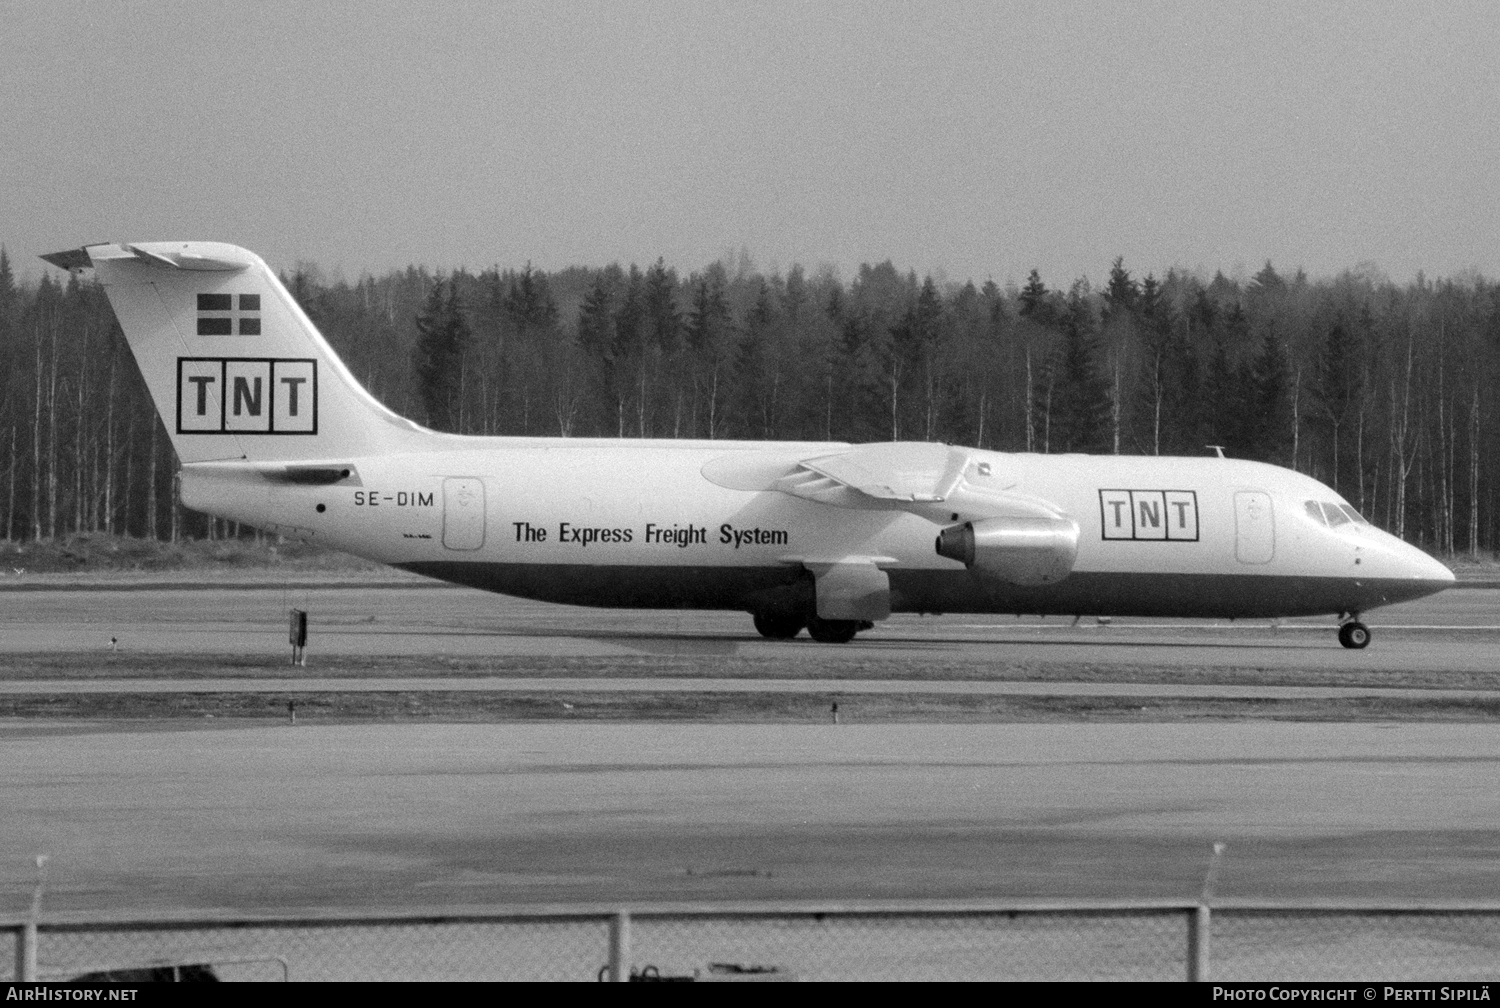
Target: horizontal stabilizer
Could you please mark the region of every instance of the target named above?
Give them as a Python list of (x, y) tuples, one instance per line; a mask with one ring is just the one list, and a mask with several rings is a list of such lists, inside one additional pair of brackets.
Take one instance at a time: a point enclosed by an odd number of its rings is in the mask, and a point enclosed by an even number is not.
[(87, 251), (83, 247), (64, 251), (41, 255), (40, 258), (53, 265), (69, 271), (91, 268), (93, 264)]
[(149, 265), (178, 270), (191, 270), (213, 272), (232, 272), (244, 270), (251, 265), (251, 261), (233, 253), (240, 251), (230, 246), (215, 246), (221, 253), (216, 255), (195, 251), (195, 243), (170, 243), (155, 242), (130, 244), (125, 247), (139, 261)]

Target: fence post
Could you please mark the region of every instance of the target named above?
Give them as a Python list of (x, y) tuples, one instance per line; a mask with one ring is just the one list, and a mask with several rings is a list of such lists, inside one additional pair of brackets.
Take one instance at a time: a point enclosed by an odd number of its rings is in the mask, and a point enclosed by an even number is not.
[(610, 916), (609, 943), (609, 982), (628, 982), (630, 978), (630, 921), (628, 912), (620, 911)]
[(36, 982), (38, 978), (37, 926), (34, 920), (22, 924), (17, 936), (16, 953), (15, 976), (17, 982)]
[(1207, 904), (1200, 904), (1188, 910), (1187, 977), (1187, 982), (1204, 982), (1208, 979), (1210, 950), (1211, 912)]

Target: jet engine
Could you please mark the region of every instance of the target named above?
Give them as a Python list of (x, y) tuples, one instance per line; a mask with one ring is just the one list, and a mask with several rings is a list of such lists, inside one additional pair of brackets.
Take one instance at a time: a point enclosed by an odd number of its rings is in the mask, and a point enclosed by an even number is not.
[(936, 540), (936, 551), (940, 556), (961, 562), (971, 569), (1013, 584), (1028, 586), (1049, 584), (1063, 579), (1070, 573), (1077, 556), (1080, 529), (1076, 522), (1066, 518), (998, 517), (943, 528)]

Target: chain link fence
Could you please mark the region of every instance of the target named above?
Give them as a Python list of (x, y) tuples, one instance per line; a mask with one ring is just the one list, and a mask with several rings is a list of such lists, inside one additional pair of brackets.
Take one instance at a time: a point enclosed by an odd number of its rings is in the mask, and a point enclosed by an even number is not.
[(1211, 914), (1195, 904), (1142, 904), (1113, 906), (1051, 905), (960, 907), (905, 905), (825, 909), (763, 905), (475, 915), (161, 922), (7, 924), (0, 934), (0, 979), (66, 980), (81, 976), (242, 981), (404, 980), (592, 981), (617, 978), (709, 981), (826, 980), (1484, 980), (1500, 978), (1500, 908), (1338, 908), (1215, 907)]
[(1399, 980), (1483, 981), (1500, 979), (1500, 909), (1389, 909), (1294, 911), (1269, 908), (1213, 911), (1211, 979), (1226, 981), (1273, 979), (1278, 981), (1394, 979)]

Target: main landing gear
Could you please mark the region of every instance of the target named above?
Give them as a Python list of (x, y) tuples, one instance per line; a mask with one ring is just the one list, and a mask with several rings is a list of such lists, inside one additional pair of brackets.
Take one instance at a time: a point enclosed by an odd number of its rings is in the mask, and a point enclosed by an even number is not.
[(812, 616), (808, 621), (809, 634), (813, 640), (822, 643), (846, 643), (852, 640), (860, 629), (864, 628), (859, 621), (847, 620), (827, 620)]
[(777, 640), (789, 640), (797, 637), (803, 628), (807, 629), (811, 638), (820, 643), (848, 643), (859, 631), (871, 629), (874, 625), (867, 621), (822, 619), (818, 617), (789, 616), (784, 614), (754, 613), (753, 620), (756, 630), (764, 637)]
[(1356, 618), (1351, 618), (1347, 621), (1340, 624), (1338, 631), (1338, 640), (1343, 647), (1351, 649), (1363, 649), (1369, 644), (1371, 636), (1369, 628)]
[(794, 638), (801, 632), (807, 621), (803, 617), (757, 613), (752, 615), (755, 628), (762, 636), (770, 639), (787, 640)]

